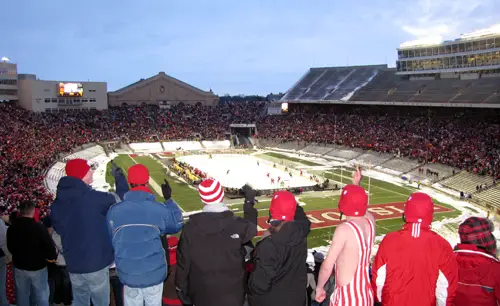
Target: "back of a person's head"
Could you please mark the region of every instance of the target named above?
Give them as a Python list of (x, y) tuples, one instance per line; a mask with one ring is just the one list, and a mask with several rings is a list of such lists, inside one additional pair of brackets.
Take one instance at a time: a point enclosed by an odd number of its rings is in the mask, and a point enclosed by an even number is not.
[(24, 201), (19, 204), (20, 215), (22, 216), (26, 216), (30, 217), (33, 215), (35, 208), (35, 204), (31, 201)]

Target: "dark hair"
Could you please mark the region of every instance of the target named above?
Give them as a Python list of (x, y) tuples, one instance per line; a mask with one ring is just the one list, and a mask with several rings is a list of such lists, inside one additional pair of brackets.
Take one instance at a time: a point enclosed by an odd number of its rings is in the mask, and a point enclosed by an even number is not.
[(35, 208), (35, 204), (31, 201), (22, 201), (19, 206), (20, 214), (24, 216), (27, 215), (29, 215)]

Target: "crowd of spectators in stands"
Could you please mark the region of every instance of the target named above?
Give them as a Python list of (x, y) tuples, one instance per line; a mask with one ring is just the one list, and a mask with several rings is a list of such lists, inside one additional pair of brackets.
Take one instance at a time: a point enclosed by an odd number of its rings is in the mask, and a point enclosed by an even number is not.
[(268, 116), (258, 124), (259, 137), (283, 141), (297, 141), (309, 143), (334, 144), (371, 150), (419, 160), (421, 162), (436, 162), (477, 173), (496, 177), (500, 177), (500, 129), (499, 112), (493, 109), (474, 109), (427, 109), (411, 107), (379, 107), (375, 106), (365, 107), (325, 105), (300, 105), (302, 106), (290, 108), (289, 116)]
[(230, 124), (256, 122), (258, 126), (258, 137), (282, 141), (296, 141), (314, 143), (343, 145), (409, 157), (424, 162), (436, 162), (482, 174), (500, 177), (500, 129), (498, 112), (492, 109), (482, 110), (427, 109), (398, 107), (314, 105), (291, 106), (287, 116), (265, 116), (265, 102), (222, 103), (215, 107), (193, 106), (180, 104), (166, 109), (160, 109), (156, 106), (124, 106), (102, 111), (88, 111), (35, 114), (9, 104), (0, 104), (0, 114), (3, 119), (0, 124), (0, 205), (6, 206), (9, 213), (23, 200), (32, 200), (41, 210), (42, 219), (47, 213), (46, 205), (54, 199), (43, 187), (43, 173), (60, 155), (86, 143), (107, 140), (118, 140), (124, 137), (130, 141), (180, 140), (193, 137), (211, 140), (224, 139)]

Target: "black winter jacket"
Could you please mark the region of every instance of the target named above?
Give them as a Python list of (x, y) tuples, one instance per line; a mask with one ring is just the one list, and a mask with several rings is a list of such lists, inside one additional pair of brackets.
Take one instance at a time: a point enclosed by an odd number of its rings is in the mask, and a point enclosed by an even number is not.
[(177, 266), (175, 282), (180, 300), (185, 304), (193, 304), (197, 306), (243, 306), (245, 291), (245, 269), (244, 265), (245, 253), (243, 245), (251, 240), (257, 233), (257, 212), (251, 204), (244, 204), (245, 218), (236, 217), (231, 211), (219, 212), (203, 212), (190, 216), (189, 221), (185, 223), (177, 248)]
[(47, 260), (54, 260), (58, 257), (54, 246), (53, 241), (45, 226), (36, 222), (33, 218), (23, 217), (17, 217), (7, 231), (7, 247), (12, 256), (14, 267), (21, 270), (32, 271), (37, 271), (47, 267)]
[(307, 269), (306, 263), (307, 253), (307, 236), (310, 230), (310, 223), (305, 214), (302, 208), (298, 205), (295, 220), (295, 221), (284, 223), (278, 232), (271, 229), (271, 235), (267, 236), (257, 243), (254, 258), (255, 264), (249, 280), (249, 302), (251, 306), (268, 306), (272, 305), (303, 306), (306, 304)]

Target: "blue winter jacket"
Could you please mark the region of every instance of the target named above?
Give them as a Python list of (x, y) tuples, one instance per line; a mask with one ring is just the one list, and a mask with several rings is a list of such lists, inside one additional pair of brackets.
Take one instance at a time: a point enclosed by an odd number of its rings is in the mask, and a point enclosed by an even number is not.
[(70, 273), (81, 274), (95, 272), (103, 269), (110, 265), (114, 259), (112, 245), (109, 238), (106, 220), (106, 215), (110, 207), (121, 199), (128, 190), (128, 185), (124, 176), (120, 175), (115, 178), (117, 194), (96, 191), (79, 179), (67, 176), (61, 178), (58, 184), (56, 198), (51, 207), (51, 215), (54, 229), (61, 237), (67, 268)]
[(132, 190), (125, 194), (123, 201), (112, 206), (107, 215), (108, 226), (115, 253), (115, 261), (118, 276), (122, 284), (135, 288), (144, 288), (160, 284), (167, 278), (167, 272), (166, 256), (161, 241), (161, 236), (168, 234), (174, 234), (180, 231), (183, 225), (182, 212), (176, 203), (170, 199), (165, 204), (155, 201), (155, 195), (146, 191)]

